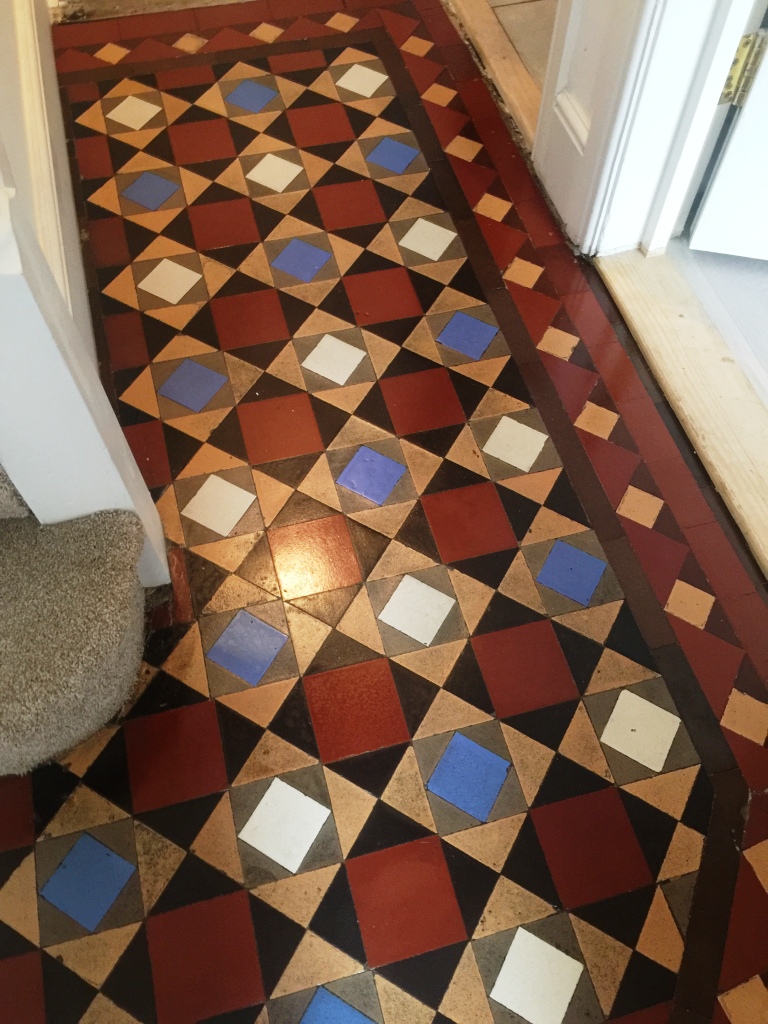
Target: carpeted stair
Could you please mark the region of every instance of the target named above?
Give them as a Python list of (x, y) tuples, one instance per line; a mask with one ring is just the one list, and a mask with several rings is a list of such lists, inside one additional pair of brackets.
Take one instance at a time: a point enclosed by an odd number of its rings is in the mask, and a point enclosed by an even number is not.
[(0, 468), (0, 775), (21, 774), (76, 745), (111, 720), (132, 693), (140, 664), (143, 638), (144, 592), (135, 573), (145, 536), (139, 518), (127, 511), (105, 511), (65, 523), (40, 527)]

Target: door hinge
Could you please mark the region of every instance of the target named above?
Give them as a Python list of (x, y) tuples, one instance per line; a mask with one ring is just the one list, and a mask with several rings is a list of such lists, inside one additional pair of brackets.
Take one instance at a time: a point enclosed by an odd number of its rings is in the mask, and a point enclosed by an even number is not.
[(761, 29), (755, 32), (744, 35), (740, 40), (724, 87), (719, 100), (719, 104), (727, 103), (739, 107), (743, 106), (754, 79), (765, 49), (768, 36), (765, 29)]

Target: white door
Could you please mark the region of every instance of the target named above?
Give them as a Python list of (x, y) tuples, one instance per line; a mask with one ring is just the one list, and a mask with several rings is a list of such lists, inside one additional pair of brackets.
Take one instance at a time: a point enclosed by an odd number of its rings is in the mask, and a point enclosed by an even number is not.
[(755, 80), (731, 132), (702, 204), (690, 237), (690, 248), (763, 260), (768, 260), (768, 197), (765, 190), (768, 177), (768, 58), (764, 57), (758, 68)]

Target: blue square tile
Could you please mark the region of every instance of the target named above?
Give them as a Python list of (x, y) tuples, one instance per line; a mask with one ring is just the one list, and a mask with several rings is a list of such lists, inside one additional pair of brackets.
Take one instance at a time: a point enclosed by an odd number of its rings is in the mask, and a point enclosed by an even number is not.
[(606, 569), (606, 562), (580, 550), (558, 539), (553, 547), (537, 577), (539, 583), (583, 605), (588, 605)]
[(208, 658), (254, 687), (259, 683), (287, 641), (286, 635), (241, 609), (233, 619), (209, 651)]
[(226, 98), (227, 102), (253, 113), (258, 113), (279, 94), (275, 90), (250, 80), (243, 80)]
[(390, 138), (384, 138), (368, 155), (368, 161), (383, 167), (395, 173), (400, 174), (404, 173), (419, 153), (418, 149)]
[(405, 466), (365, 446), (361, 446), (337, 479), (340, 485), (380, 505), (386, 500), (406, 471)]
[(460, 733), (455, 733), (443, 754), (427, 784), (428, 790), (481, 821), (486, 821), (505, 781), (510, 767), (509, 762)]
[(150, 210), (155, 211), (179, 190), (180, 186), (174, 182), (152, 172), (144, 172), (121, 192), (123, 197)]
[(300, 1024), (374, 1024), (371, 1019), (324, 988), (318, 988), (300, 1021)]
[(498, 332), (498, 328), (462, 312), (457, 312), (446, 325), (437, 339), (441, 344), (458, 351), (474, 359), (479, 359), (485, 352), (492, 340)]
[(313, 245), (298, 239), (293, 239), (271, 264), (273, 266), (307, 283), (313, 280), (316, 275), (320, 270), (331, 258), (329, 253)]
[(226, 376), (186, 358), (158, 390), (159, 394), (196, 412), (200, 412), (221, 388), (227, 380)]
[(40, 891), (40, 895), (57, 908), (89, 931), (94, 931), (98, 926), (136, 870), (135, 866), (86, 833), (78, 839)]

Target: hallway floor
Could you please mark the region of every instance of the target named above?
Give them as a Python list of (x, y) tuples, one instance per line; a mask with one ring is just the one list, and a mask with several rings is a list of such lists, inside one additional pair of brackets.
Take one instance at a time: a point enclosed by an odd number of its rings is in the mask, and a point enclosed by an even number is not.
[(242, 4), (61, 26), (54, 31), (100, 334), (124, 432), (160, 510), (170, 547), (175, 604), (154, 611), (138, 697), (123, 721), (28, 778), (0, 779), (0, 1016), (4, 1024), (576, 1024), (586, 1022), (755, 1024), (768, 1018), (768, 808), (766, 588), (737, 550), (713, 494), (591, 267), (573, 260), (468, 51), (437, 1), (256, 0)]

